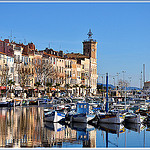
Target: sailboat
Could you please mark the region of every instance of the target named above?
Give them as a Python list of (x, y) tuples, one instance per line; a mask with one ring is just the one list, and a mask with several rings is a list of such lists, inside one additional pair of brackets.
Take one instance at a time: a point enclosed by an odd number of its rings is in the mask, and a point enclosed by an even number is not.
[(96, 114), (96, 117), (98, 121), (97, 123), (110, 123), (119, 124), (123, 122), (124, 120), (124, 116), (122, 115), (118, 112), (108, 112), (108, 72), (106, 75), (106, 110), (105, 108), (106, 112), (102, 113), (100, 112)]
[(99, 123), (110, 123), (119, 124), (123, 122), (124, 121), (124, 117), (122, 114), (121, 116), (119, 112), (115, 113), (109, 112), (111, 113), (107, 112), (105, 113), (99, 113), (97, 114), (98, 122)]

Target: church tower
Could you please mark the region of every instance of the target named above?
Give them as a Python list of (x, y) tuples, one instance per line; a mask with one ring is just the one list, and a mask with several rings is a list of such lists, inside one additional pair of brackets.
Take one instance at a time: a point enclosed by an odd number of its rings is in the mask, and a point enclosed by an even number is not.
[(85, 69), (89, 71), (87, 72), (89, 73), (85, 72), (86, 76), (86, 81), (84, 81), (88, 84), (85, 84), (89, 87), (91, 87), (89, 93), (96, 94), (97, 84), (97, 77), (98, 79), (97, 70), (97, 61), (96, 57), (97, 49), (97, 44), (96, 40), (93, 40), (92, 35), (93, 35), (91, 31), (91, 29), (90, 29), (87, 35), (88, 35), (88, 39), (83, 42), (83, 55), (87, 56), (88, 57), (87, 61), (88, 60), (85, 64)]
[(91, 29), (90, 29), (87, 35), (88, 35), (88, 39), (83, 42), (83, 53), (84, 55), (90, 57), (88, 58), (92, 58), (96, 59), (97, 45), (97, 43), (95, 39), (94, 41), (92, 37), (93, 33), (91, 31)]

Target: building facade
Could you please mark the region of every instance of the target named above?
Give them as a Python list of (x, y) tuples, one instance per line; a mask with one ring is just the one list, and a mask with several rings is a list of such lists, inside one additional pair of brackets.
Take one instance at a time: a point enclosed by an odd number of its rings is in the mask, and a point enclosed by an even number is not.
[[(83, 54), (77, 53), (70, 53), (64, 54), (62, 50), (58, 51), (51, 49), (47, 48), (44, 50), (37, 50), (32, 42), (25, 45), (22, 43), (18, 43), (20, 44), (8, 40), (10, 39), (5, 39), (4, 41), (0, 40), (0, 57), (1, 55), (0, 64), (0, 79), (1, 85), (5, 83), (6, 86), (7, 84), (6, 78), (7, 76), (7, 80), (11, 80), (15, 82), (14, 89), (18, 89), (22, 90), (22, 87), (24, 87), (23, 89), (27, 90), (31, 89), (35, 90), (35, 83), (40, 82), (41, 86), (46, 86), (47, 83), (51, 83), (53, 87), (59, 84), (62, 90), (66, 90), (66, 84), (72, 92), (71, 94), (76, 94), (77, 96), (81, 95), (85, 95), (88, 93), (96, 94), (97, 84), (97, 77), (98, 79), (97, 70), (97, 59), (96, 55), (97, 51), (97, 43), (95, 39), (93, 41), (91, 29), (88, 34), (88, 39), (82, 42), (83, 44)], [(4, 77), (3, 70), (8, 74)]]

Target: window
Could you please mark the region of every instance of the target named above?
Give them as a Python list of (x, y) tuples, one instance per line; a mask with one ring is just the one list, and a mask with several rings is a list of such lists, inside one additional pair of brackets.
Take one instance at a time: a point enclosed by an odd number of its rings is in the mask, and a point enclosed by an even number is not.
[(84, 108), (86, 108), (86, 105), (84, 105)]
[(11, 73), (15, 72), (14, 71), (14, 68), (12, 66), (11, 68)]
[(81, 105), (81, 108), (83, 108), (83, 105)]

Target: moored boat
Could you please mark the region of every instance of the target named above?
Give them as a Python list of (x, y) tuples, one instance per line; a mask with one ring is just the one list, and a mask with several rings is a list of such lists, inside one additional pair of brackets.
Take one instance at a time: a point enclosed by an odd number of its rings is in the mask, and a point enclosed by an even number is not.
[(98, 113), (96, 116), (97, 120), (98, 118), (98, 123), (106, 123), (119, 124), (123, 122), (124, 121), (124, 117), (121, 113), (120, 115), (119, 112), (115, 113), (111, 113), (110, 112), (106, 113)]
[(54, 123), (57, 122), (55, 123), (62, 121), (64, 118), (65, 120), (65, 114), (58, 112), (54, 110), (53, 111), (49, 111), (44, 113), (44, 119), (45, 121), (54, 122)]
[(70, 122), (78, 122), (87, 123), (92, 120), (95, 116), (95, 115), (90, 113), (89, 108), (89, 104), (84, 101), (79, 101), (76, 106), (77, 110), (76, 112), (71, 114), (70, 117)]

